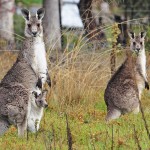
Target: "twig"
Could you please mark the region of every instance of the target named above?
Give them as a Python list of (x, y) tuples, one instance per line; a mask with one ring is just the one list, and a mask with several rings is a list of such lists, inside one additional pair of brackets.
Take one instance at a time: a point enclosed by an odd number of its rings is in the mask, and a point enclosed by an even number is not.
[(141, 102), (139, 99), (140, 109), (142, 116), (142, 118), (144, 122), (145, 129), (146, 129), (149, 140), (150, 140), (150, 134), (147, 123), (144, 113)]
[(62, 150), (62, 143), (61, 138), (62, 140), (62, 135), (61, 128), (58, 128), (59, 132), (59, 149)]
[(138, 149), (139, 150), (141, 150), (141, 147), (136, 133), (135, 126), (134, 124), (133, 126), (134, 132), (135, 142), (137, 143)]
[(89, 127), (90, 130), (91, 142), (92, 145), (94, 150), (96, 150), (95, 146), (92, 135), (91, 128)]
[(113, 124), (112, 127), (112, 143), (111, 150), (113, 150), (114, 143), (113, 138), (114, 134), (113, 136)]
[(67, 113), (66, 115), (66, 126), (67, 124), (66, 128), (67, 132), (68, 144), (68, 150), (72, 150), (72, 137), (69, 125), (68, 120)]
[(55, 139), (55, 130), (53, 124), (52, 125), (52, 130), (53, 134), (54, 146), (54, 150), (56, 150), (56, 146)]

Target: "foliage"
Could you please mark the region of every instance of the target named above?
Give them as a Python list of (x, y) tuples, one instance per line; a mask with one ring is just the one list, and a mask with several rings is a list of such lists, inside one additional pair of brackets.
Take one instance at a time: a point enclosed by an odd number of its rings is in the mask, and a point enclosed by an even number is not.
[(42, 4), (42, 0), (15, 0), (16, 3), (21, 3), (27, 6), (31, 5), (32, 4)]

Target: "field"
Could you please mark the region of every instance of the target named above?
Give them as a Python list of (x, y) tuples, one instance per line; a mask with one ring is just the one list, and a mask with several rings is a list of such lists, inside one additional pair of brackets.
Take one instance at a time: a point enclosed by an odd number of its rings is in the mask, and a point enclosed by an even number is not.
[[(110, 64), (109, 66), (111, 48), (109, 48), (91, 50), (92, 45), (85, 40), (83, 40), (81, 36), (74, 37), (65, 33), (66, 37), (67, 45), (63, 55), (60, 57), (58, 56), (55, 61), (49, 62), (49, 70), (52, 80), (52, 87), (49, 91), (47, 98), (49, 106), (45, 111), (44, 114), (39, 132), (35, 134), (28, 133), (24, 139), (19, 139), (17, 136), (17, 132), (16, 128), (12, 126), (6, 134), (0, 138), (0, 149), (3, 150), (45, 150), (66, 150), (72, 147), (75, 150), (107, 150), (111, 149), (118, 150), (134, 150), (139, 149), (146, 150), (150, 149), (150, 142), (144, 122), (145, 119), (150, 131), (150, 92), (145, 90), (142, 97), (142, 105), (144, 113), (144, 118), (140, 112), (138, 115), (130, 114), (125, 115), (118, 119), (109, 123), (105, 123), (106, 107), (103, 96), (106, 85), (111, 76), (110, 73)], [(17, 56), (17, 52), (0, 52), (0, 66), (1, 74), (0, 78), (2, 78), (13, 64)], [(118, 47), (116, 51), (117, 61), (117, 67), (124, 61), (124, 53), (123, 49)], [(49, 49), (47, 53), (48, 59), (53, 54), (52, 49)], [(147, 51), (147, 66), (149, 66), (149, 56)], [(148, 67), (148, 76), (150, 73)]]

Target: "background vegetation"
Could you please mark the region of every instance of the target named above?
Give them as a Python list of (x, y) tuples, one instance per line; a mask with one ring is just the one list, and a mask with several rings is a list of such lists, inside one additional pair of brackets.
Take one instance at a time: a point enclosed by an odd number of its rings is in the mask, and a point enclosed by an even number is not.
[[(5, 150), (5, 149), (24, 150), (58, 150), (64, 150), (68, 149), (79, 150), (107, 150), (111, 149), (122, 150), (137, 150), (135, 149), (150, 150), (150, 142), (149, 135), (145, 127), (144, 120), (145, 119), (150, 131), (150, 91), (144, 91), (142, 98), (142, 105), (144, 112), (144, 119), (140, 112), (138, 115), (130, 114), (125, 115), (118, 119), (107, 124), (105, 121), (106, 107), (104, 100), (104, 93), (107, 83), (111, 76), (110, 63), (110, 58), (113, 47), (115, 49), (116, 69), (125, 60), (124, 48), (120, 44), (116, 44), (118, 36), (120, 32), (116, 23), (102, 26), (101, 32), (105, 30), (106, 38), (99, 42), (92, 41), (80, 30), (76, 30), (64, 29), (62, 33), (63, 34), (64, 50), (63, 54), (52, 57), (53, 51), (53, 45), (47, 49), (47, 58), (49, 66), (49, 70), (52, 80), (52, 87), (49, 91), (47, 98), (49, 106), (45, 111), (39, 132), (35, 134), (28, 133), (25, 139), (19, 139), (17, 136), (17, 132), (16, 128), (12, 126), (6, 134), (0, 138), (0, 149)], [(18, 52), (10, 52), (6, 51), (4, 52), (0, 52), (0, 71), (1, 69), (0, 79), (4, 78), (3, 77), (16, 60)], [(21, 36), (23, 36), (24, 21), (20, 16), (14, 15), (15, 32)], [(147, 44), (149, 40), (149, 25), (146, 26), (148, 32), (146, 41), (147, 59), (147, 65), (148, 77), (150, 73), (149, 66), (150, 61), (149, 58), (149, 47)], [(145, 29), (145, 25), (142, 24), (134, 25), (134, 20), (130, 20), (133, 24), (132, 28), (137, 32)], [(41, 4), (42, 0), (37, 0), (27, 1), (23, 0), (24, 5), (28, 7), (32, 4)], [(21, 41), (24, 39), (16, 36), (17, 40)], [(19, 3), (21, 1), (18, 0), (15, 2)], [(115, 47), (111, 46), (115, 43)]]

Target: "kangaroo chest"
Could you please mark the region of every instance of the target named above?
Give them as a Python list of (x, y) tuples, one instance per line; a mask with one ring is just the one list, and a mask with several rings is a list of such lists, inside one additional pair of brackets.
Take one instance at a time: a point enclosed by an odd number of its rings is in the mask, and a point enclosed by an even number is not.
[(34, 58), (33, 60), (32, 67), (35, 71), (37, 74), (43, 74), (41, 73), (45, 74), (47, 70), (47, 68), (46, 55), (44, 42), (35, 42), (33, 46), (34, 50)]
[(136, 67), (138, 73), (139, 71), (139, 75), (143, 78), (143, 76), (146, 80), (146, 58), (145, 53), (143, 53), (139, 55), (137, 59), (137, 64)]

